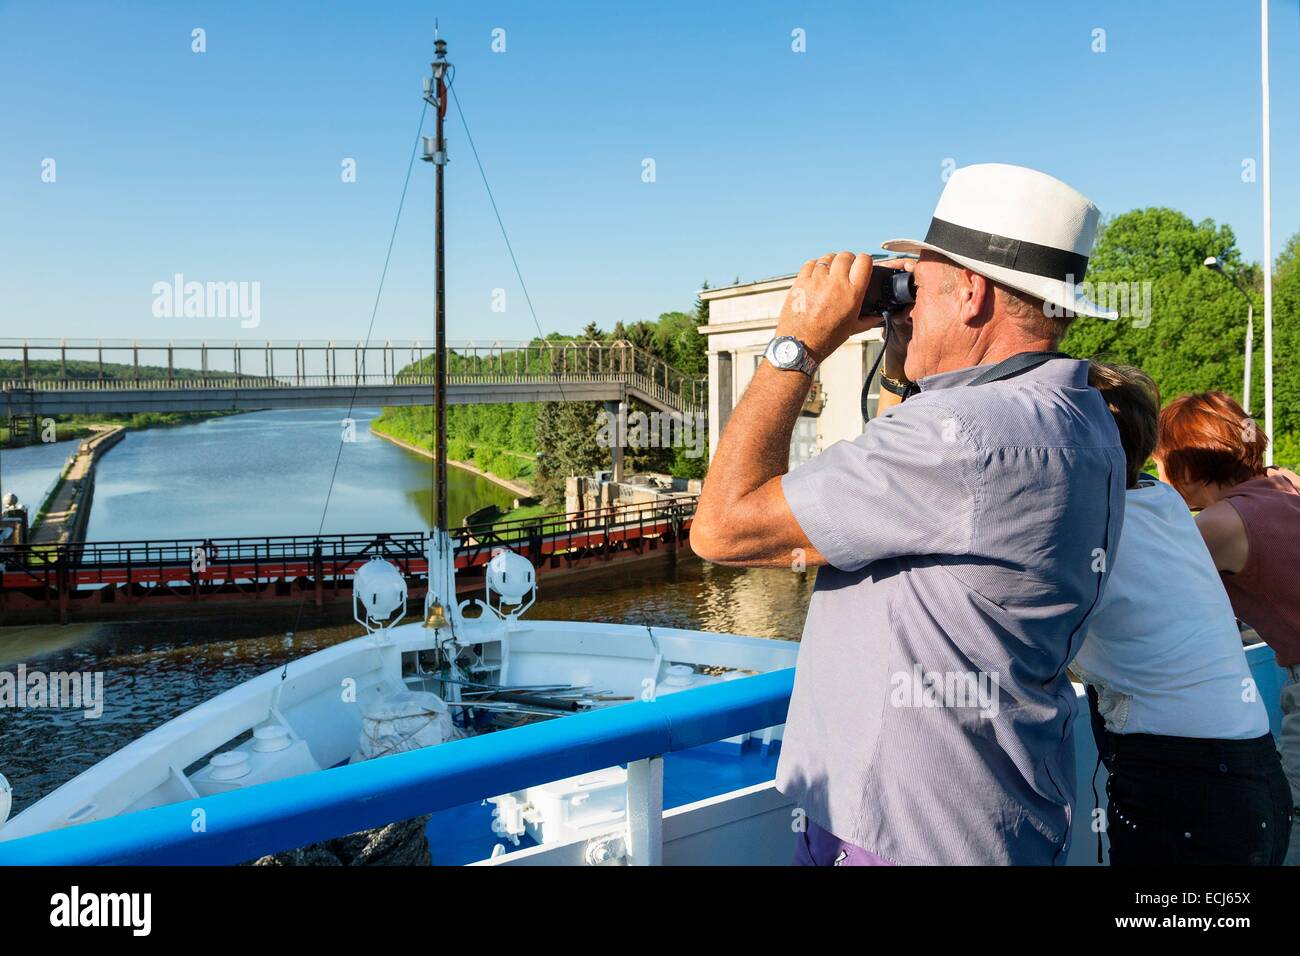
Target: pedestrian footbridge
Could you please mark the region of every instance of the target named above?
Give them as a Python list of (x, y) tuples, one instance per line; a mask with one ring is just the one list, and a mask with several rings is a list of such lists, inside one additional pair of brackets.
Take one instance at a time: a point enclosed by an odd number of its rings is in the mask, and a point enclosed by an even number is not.
[[(130, 414), (142, 412), (203, 412), (278, 409), (433, 405), (435, 350), (420, 341), (341, 342), (0, 339), (0, 382), (6, 419), (65, 414)], [(682, 373), (630, 341), (529, 342), (460, 343), (448, 346), (447, 403), (452, 404), (577, 401), (622, 402), (635, 398), (660, 411), (694, 416), (703, 412), (707, 403), (706, 377)]]

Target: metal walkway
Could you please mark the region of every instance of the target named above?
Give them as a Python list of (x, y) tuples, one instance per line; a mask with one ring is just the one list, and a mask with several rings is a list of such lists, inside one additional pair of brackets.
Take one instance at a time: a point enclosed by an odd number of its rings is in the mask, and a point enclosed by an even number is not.
[[(319, 607), (351, 598), (352, 575), (374, 554), (392, 561), (407, 578), (411, 607), (418, 607), (427, 587), (426, 532), (312, 535), (83, 543), (47, 547), (32, 545), (0, 547), (0, 625), (106, 620), (215, 602), (246, 605), (311, 603)], [(689, 547), (689, 530), (697, 499), (693, 495), (593, 511), (499, 522), (488, 529), (459, 528), (452, 533), (457, 543), (458, 591), (481, 596), (485, 568), (496, 549), (507, 548), (531, 559), (539, 578), (556, 579)]]
[[(204, 341), (0, 339), (0, 383), (6, 419), (46, 415), (194, 411), (430, 405), (433, 400), (433, 349), (419, 341), (381, 343)], [(540, 342), (449, 345), (447, 398), (450, 404), (562, 401), (620, 402), (636, 397), (658, 411), (694, 416), (702, 414), (707, 404), (707, 378), (681, 372), (630, 342)]]

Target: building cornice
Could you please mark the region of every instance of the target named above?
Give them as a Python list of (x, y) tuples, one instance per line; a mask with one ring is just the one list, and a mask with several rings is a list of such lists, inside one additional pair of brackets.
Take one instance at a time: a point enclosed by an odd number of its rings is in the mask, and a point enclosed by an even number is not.
[(696, 295), (702, 300), (707, 301), (778, 290), (787, 289), (793, 284), (796, 274), (792, 274), (753, 282), (712, 289), (699, 290)]
[[(777, 317), (698, 327), (698, 332), (702, 335), (710, 335), (756, 331), (768, 329), (774, 330), (778, 321)], [(879, 340), (883, 338), (883, 332), (881, 327), (877, 327), (852, 334), (847, 338), (846, 342), (862, 342)], [(710, 351), (718, 350), (710, 347)]]
[(774, 316), (735, 322), (714, 324), (699, 326), (697, 330), (701, 335), (708, 335), (733, 332), (741, 332), (775, 328), (779, 317)]

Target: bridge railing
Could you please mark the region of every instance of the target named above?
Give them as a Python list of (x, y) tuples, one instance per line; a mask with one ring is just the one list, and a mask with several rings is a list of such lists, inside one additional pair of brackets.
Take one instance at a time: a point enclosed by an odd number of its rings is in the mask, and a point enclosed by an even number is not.
[(541, 545), (544, 541), (551, 555), (579, 548), (607, 548), (616, 541), (637, 538), (643, 539), (669, 531), (678, 537), (684, 525), (693, 516), (699, 497), (694, 495), (683, 495), (659, 501), (619, 504), (597, 509), (553, 514), (534, 518), (508, 519), (477, 528), (460, 528), (453, 532), (458, 556), (464, 555), (469, 565), (484, 563), (496, 549), (503, 548), (540, 557)]
[[(300, 387), (389, 387), (407, 385), (433, 388), (433, 376), (402, 374), (339, 374), (299, 376), (294, 378), (253, 376), (211, 375), (205, 378), (177, 378), (168, 383), (155, 379), (67, 379), (55, 378), (22, 380), (18, 379), (0, 380), (0, 389), (73, 392), (92, 391), (153, 391), (165, 388), (171, 390), (236, 389), (278, 389)], [(553, 381), (578, 383), (587, 382), (620, 382), (644, 377), (611, 373), (595, 373), (573, 372), (534, 375), (528, 378), (503, 374), (471, 374), (457, 371), (448, 373), (447, 379), (450, 384), (466, 383), (509, 384), (524, 382)]]
[[(35, 583), (54, 585), (69, 571), (76, 571), (82, 583), (108, 582), (130, 572), (153, 572), (160, 577), (178, 568), (188, 568), (197, 577), (228, 577), (237, 570), (254, 578), (275, 577), (298, 572), (304, 562), (314, 562), (325, 577), (345, 576), (357, 564), (375, 554), (393, 562), (406, 574), (414, 573), (414, 565), (422, 565), (427, 553), (428, 534), (420, 532), (223, 537), (76, 543), (56, 545), (0, 545), (0, 564), (10, 571), (23, 573)], [(456, 528), (451, 532), (461, 562), (472, 566), (486, 563), (496, 549), (505, 548), (541, 559), (542, 553), (555, 554), (579, 548), (607, 547), (618, 540), (649, 537), (671, 529), (677, 534), (694, 513), (697, 496), (682, 496), (664, 500), (626, 504), (577, 512), (563, 512), (521, 519), (505, 519), (489, 525)]]
[[(227, 342), (0, 339), (0, 388), (7, 390), (59, 391), (241, 388), (356, 387), (433, 384), (435, 350), (426, 342), (410, 341), (374, 343), (310, 342)], [(473, 343), (448, 345), (448, 379), (452, 384), (615, 381), (622, 382), (681, 412), (702, 410), (707, 402), (707, 376), (678, 370), (645, 349), (626, 340)]]
[(178, 569), (188, 569), (195, 578), (228, 578), (237, 575), (259, 580), (296, 574), (304, 563), (315, 563), (323, 576), (337, 576), (375, 554), (395, 563), (406, 574), (414, 573), (413, 563), (424, 561), (426, 536), (423, 532), (208, 538), (71, 543), (56, 545), (13, 545), (0, 548), (0, 567), (50, 589), (69, 585), (72, 572), (82, 584), (111, 583), (119, 579), (164, 578)]

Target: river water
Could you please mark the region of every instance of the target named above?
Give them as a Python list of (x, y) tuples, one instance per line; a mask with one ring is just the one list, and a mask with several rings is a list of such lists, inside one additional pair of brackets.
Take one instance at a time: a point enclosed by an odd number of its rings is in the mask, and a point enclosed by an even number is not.
[(77, 452), (78, 442), (66, 441), (44, 444), (38, 444), (12, 449), (0, 449), (0, 498), (12, 492), (28, 507), (30, 517), (34, 519), (45, 496), (52, 487), (68, 458)]
[[(88, 537), (101, 540), (316, 533), (323, 519), (325, 532), (415, 531), (428, 526), (431, 506), (430, 461), (368, 433), (375, 410), (354, 411), (356, 442), (340, 443), (342, 411), (314, 410), (262, 412), (132, 433), (100, 461)], [(14, 787), (14, 813), (143, 733), (237, 683), (306, 654), (361, 634), (355, 624), (300, 627), (292, 607), (246, 614), (213, 606), (212, 618), (0, 629), (0, 669), (14, 674), (19, 664), (44, 671), (100, 672), (104, 675), (103, 714), (92, 718), (71, 710), (0, 708), (0, 770)], [(528, 617), (658, 625), (797, 640), (814, 575), (780, 570), (734, 570), (689, 559), (640, 567), (632, 574), (614, 572), (563, 587), (545, 586)], [(509, 506), (513, 493), (466, 471), (450, 468), (449, 511), (453, 521), (490, 502)], [(57, 469), (73, 448), (72, 444), (4, 451), (5, 488), (12, 474), (40, 488), (41, 467)], [(22, 453), (40, 450), (50, 461), (17, 463)], [(337, 456), (338, 472), (325, 507)]]
[[(432, 497), (430, 460), (373, 435), (368, 428), (378, 409), (354, 409), (350, 441), (344, 441), (344, 411), (314, 409), (269, 411), (206, 420), (198, 424), (133, 432), (98, 465), (88, 539), (104, 541), (150, 538), (191, 538), (355, 532), (417, 531), (429, 527)], [(515, 494), (472, 473), (449, 468), (449, 519), (458, 525), (468, 513), (491, 502), (508, 508)]]

